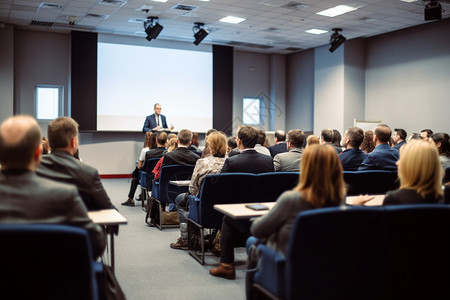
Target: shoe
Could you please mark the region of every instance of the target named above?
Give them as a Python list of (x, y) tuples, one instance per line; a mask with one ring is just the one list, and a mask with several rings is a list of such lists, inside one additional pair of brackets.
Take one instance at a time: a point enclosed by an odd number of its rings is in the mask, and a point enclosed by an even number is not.
[(210, 274), (214, 276), (221, 277), (228, 279), (235, 279), (235, 269), (234, 265), (230, 266), (227, 266), (222, 263), (221, 263), (218, 268), (210, 269)]
[(142, 201), (142, 197), (141, 196), (143, 195), (140, 195), (134, 198), (136, 199), (134, 200), (138, 201)]
[(121, 205), (133, 207), (135, 206), (134, 201), (131, 200), (130, 202), (130, 199), (128, 199), (128, 200), (122, 203), (121, 204)]
[(180, 237), (179, 236), (176, 243), (171, 243), (170, 246), (173, 249), (178, 249), (187, 250), (188, 248), (188, 242)]

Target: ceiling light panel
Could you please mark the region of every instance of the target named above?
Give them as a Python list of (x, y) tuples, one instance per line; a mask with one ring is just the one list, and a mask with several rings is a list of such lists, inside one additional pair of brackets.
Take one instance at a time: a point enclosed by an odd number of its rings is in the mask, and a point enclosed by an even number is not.
[(327, 32), (329, 31), (318, 29), (311, 29), (309, 30), (304, 31), (311, 34), (321, 35), (320, 34), (328, 33)]
[(329, 17), (333, 17), (347, 13), (358, 9), (357, 7), (353, 7), (345, 5), (340, 5), (321, 11), (315, 14)]
[(236, 24), (240, 23), (246, 20), (245, 18), (236, 17), (232, 16), (228, 16), (226, 17), (225, 17), (219, 20), (219, 21), (227, 23)]

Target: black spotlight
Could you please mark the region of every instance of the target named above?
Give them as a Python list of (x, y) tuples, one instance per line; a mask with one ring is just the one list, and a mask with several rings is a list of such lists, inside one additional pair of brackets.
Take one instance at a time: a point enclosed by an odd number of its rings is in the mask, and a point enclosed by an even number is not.
[(209, 31), (204, 28), (205, 24), (203, 23), (197, 23), (199, 22), (195, 23), (193, 29), (195, 41), (193, 43), (198, 46), (209, 33)]
[(159, 18), (157, 17), (148, 17), (146, 21), (144, 21), (144, 25), (145, 31), (147, 35), (146, 39), (149, 41), (153, 40), (151, 39), (156, 39), (164, 27), (163, 26), (159, 24)]
[(340, 28), (333, 28), (334, 34), (333, 32), (330, 38), (330, 46), (329, 51), (332, 52), (333, 52), (346, 41), (346, 38), (341, 34), (338, 32), (343, 30)]
[(436, 20), (441, 20), (442, 18), (442, 9), (441, 5), (438, 1), (432, 0), (430, 3), (425, 6), (424, 13), (424, 17), (425, 21)]

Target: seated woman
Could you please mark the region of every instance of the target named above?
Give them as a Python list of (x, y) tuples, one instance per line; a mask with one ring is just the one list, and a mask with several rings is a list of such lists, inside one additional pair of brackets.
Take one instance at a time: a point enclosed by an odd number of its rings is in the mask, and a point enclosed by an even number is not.
[[(442, 177), (442, 169), (440, 164), (438, 150), (433, 144), (423, 140), (412, 140), (400, 148), (400, 158), (397, 163), (398, 167), (398, 175), (400, 182), (400, 189), (393, 191), (388, 191), (384, 199), (383, 205), (418, 204), (426, 204), (443, 203), (443, 195), (441, 183)], [(374, 197), (360, 196), (353, 203), (353, 205), (363, 205)]]
[(440, 162), (444, 170), (450, 167), (450, 143), (449, 139), (450, 139), (449, 135), (445, 133), (434, 133), (431, 137), (431, 139), (434, 143), (438, 149)]
[(174, 249), (187, 249), (188, 244), (187, 235), (188, 237), (187, 226), (189, 209), (188, 194), (197, 195), (200, 191), (201, 185), (204, 178), (207, 175), (219, 173), (222, 169), (225, 159), (227, 148), (227, 142), (225, 134), (216, 131), (208, 134), (208, 143), (209, 155), (201, 159), (197, 160), (191, 179), (189, 186), (189, 193), (183, 193), (177, 196), (175, 200), (180, 226), (181, 235), (175, 243), (171, 243), (170, 247)]
[[(328, 145), (319, 145), (315, 144), (307, 147), (303, 153), (300, 165), (300, 177), (299, 184), (292, 191), (287, 191), (280, 195), (275, 206), (265, 215), (255, 220), (251, 226), (251, 234), (258, 238), (268, 238), (268, 245), (283, 253), (285, 252), (291, 229), (297, 214), (302, 211), (331, 206), (338, 206), (342, 204), (345, 193), (345, 184), (343, 178), (342, 166), (336, 152), (332, 146)], [(234, 254), (233, 256), (234, 244), (223, 237), (229, 236), (228, 235), (224, 217), (221, 233), (221, 263), (219, 267), (209, 271), (212, 275), (231, 279), (235, 279)]]

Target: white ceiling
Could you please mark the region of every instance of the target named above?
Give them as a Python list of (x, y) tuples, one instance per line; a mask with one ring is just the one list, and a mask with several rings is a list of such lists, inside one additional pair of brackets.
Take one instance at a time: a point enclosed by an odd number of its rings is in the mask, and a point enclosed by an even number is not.
[[(157, 16), (164, 28), (157, 39), (162, 39), (194, 42), (192, 29), (194, 22), (203, 22), (211, 32), (202, 43), (211, 44), (232, 45), (239, 49), (270, 53), (288, 53), (300, 49), (307, 49), (329, 43), (332, 28), (338, 27), (343, 29), (342, 34), (348, 39), (368, 37), (425, 23), (424, 18), (424, 6), (429, 2), (420, 0), (410, 3), (399, 0), (328, 0), (324, 1), (314, 0), (291, 1), (287, 0), (212, 0), (208, 1), (192, 0), (169, 0), (165, 3), (147, 0), (0, 0), (0, 22), (19, 25), (19, 27), (52, 32), (64, 32), (75, 30), (145, 37), (143, 22), (148, 16)], [(315, 13), (341, 4), (360, 7), (359, 9), (333, 18), (319, 15)], [(229, 15), (245, 18), (245, 21), (239, 24), (231, 24), (220, 22), (221, 18)], [(447, 19), (450, 15), (450, 1), (440, 1), (444, 10), (442, 16)], [(316, 35), (304, 32), (313, 28), (327, 30), (326, 34)], [(172, 8), (180, 4), (196, 7), (191, 11)], [(31, 25), (32, 20), (46, 22), (39, 25)], [(44, 3), (57, 4), (47, 8)], [(148, 13), (142, 10), (148, 8)], [(72, 19), (74, 25), (69, 24)]]

